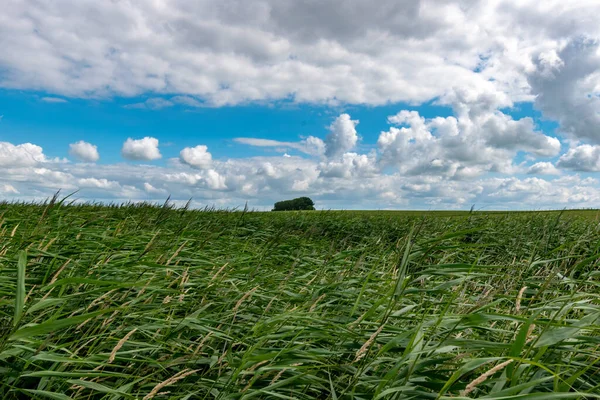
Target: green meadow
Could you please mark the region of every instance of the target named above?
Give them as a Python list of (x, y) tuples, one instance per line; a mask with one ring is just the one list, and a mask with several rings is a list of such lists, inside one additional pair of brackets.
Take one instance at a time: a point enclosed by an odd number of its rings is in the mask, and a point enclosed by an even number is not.
[(167, 205), (69, 205), (52, 201), (45, 204), (0, 204), (0, 399), (384, 399), (600, 399), (600, 229), (598, 211), (534, 212), (415, 212), (365, 211), (257, 212), (178, 209)]

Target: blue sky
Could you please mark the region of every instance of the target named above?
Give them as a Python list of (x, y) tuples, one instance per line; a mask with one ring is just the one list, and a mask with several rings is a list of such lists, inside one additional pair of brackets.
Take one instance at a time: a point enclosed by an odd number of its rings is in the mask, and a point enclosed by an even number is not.
[(67, 0), (37, 4), (8, 0), (0, 12), (0, 147), (0, 200), (42, 200), (58, 190), (77, 191), (79, 201), (161, 201), (169, 195), (179, 203), (193, 197), (193, 206), (237, 207), (247, 202), (257, 209), (268, 209), (275, 200), (310, 195), (320, 208), (375, 209), (469, 209), (473, 204), (490, 209), (529, 209), (597, 207), (600, 202), (600, 83), (600, 28), (593, 16), (600, 13), (600, 6), (595, 1), (571, 3), (506, 0), (440, 3), (430, 0), (373, 4), (359, 0), (351, 3), (335, 0), (309, 4), (266, 0), (186, 3), (175, 0), (92, 3)]
[[(68, 145), (76, 140), (94, 141), (103, 155), (99, 163), (115, 163), (123, 160), (119, 153), (124, 140), (129, 137), (136, 138), (151, 136), (159, 139), (164, 158), (156, 161), (157, 165), (165, 164), (167, 158), (178, 157), (181, 148), (202, 143), (209, 147), (214, 158), (261, 156), (265, 151), (233, 142), (236, 137), (253, 137), (285, 141), (294, 141), (307, 136), (325, 136), (332, 119), (341, 113), (347, 112), (360, 121), (362, 144), (366, 148), (375, 145), (380, 132), (390, 128), (386, 118), (402, 109), (416, 110), (426, 118), (452, 115), (452, 110), (448, 107), (426, 104), (415, 106), (400, 103), (381, 106), (369, 106), (351, 105), (330, 106), (292, 103), (288, 101), (279, 101), (268, 105), (252, 104), (221, 107), (192, 108), (184, 106), (170, 107), (156, 110), (126, 107), (130, 105), (146, 101), (148, 97), (117, 98), (93, 100), (56, 97), (48, 93), (10, 90), (0, 90), (0, 109), (4, 115), (0, 129), (0, 139), (14, 143), (28, 141), (42, 146), (47, 154), (53, 157), (68, 157)], [(46, 102), (44, 98), (60, 99), (62, 102)], [(519, 114), (517, 108), (507, 112)], [(278, 153), (273, 149), (268, 152)]]
[[(201, 143), (210, 147), (214, 158), (244, 157), (264, 155), (265, 151), (234, 142), (235, 137), (253, 137), (283, 141), (294, 141), (307, 136), (325, 136), (331, 120), (341, 113), (347, 112), (360, 121), (361, 141), (359, 147), (366, 149), (374, 146), (380, 133), (390, 128), (386, 118), (404, 109), (418, 111), (424, 118), (445, 117), (453, 115), (451, 107), (436, 105), (431, 102), (417, 106), (401, 103), (379, 106), (346, 105), (334, 106), (295, 104), (288, 102), (276, 102), (267, 106), (254, 104), (223, 107), (191, 108), (184, 106), (171, 107), (159, 110), (131, 108), (126, 105), (144, 102), (148, 98), (142, 97), (91, 100), (54, 97), (48, 93), (1, 90), (0, 95), (0, 107), (3, 111), (0, 139), (18, 144), (25, 139), (42, 146), (51, 157), (68, 157), (68, 145), (75, 140), (88, 140), (92, 138), (104, 156), (97, 162), (104, 163), (115, 163), (123, 160), (119, 153), (124, 139), (129, 137), (138, 138), (150, 135), (160, 140), (164, 158), (154, 162), (163, 166), (168, 158), (177, 157), (181, 148)], [(540, 130), (556, 136), (557, 125), (554, 121), (544, 120), (540, 112), (534, 109), (531, 103), (518, 103), (502, 111), (514, 118), (533, 117)], [(60, 99), (60, 102), (46, 102), (44, 98)], [(278, 154), (277, 149), (270, 149), (269, 153)], [(292, 149), (290, 153), (303, 155)]]

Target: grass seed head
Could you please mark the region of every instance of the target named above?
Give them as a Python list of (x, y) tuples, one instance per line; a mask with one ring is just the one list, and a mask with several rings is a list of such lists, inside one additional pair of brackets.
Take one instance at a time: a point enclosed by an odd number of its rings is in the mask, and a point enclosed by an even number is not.
[(376, 338), (381, 332), (386, 324), (382, 324), (370, 337), (357, 352), (354, 361), (355, 363), (361, 360), (367, 353), (372, 344)]
[(471, 393), (478, 385), (482, 383), (497, 372), (500, 371), (514, 361), (513, 359), (509, 359), (497, 365), (484, 373), (477, 378), (470, 382), (466, 387), (461, 393), (461, 396), (465, 397)]
[(113, 349), (108, 360), (109, 364), (113, 362), (115, 358), (117, 353), (127, 341), (137, 330), (137, 328), (134, 328), (134, 329), (127, 333), (117, 344)]
[(199, 369), (193, 370), (186, 369), (181, 371), (173, 376), (164, 381), (157, 384), (142, 400), (148, 400), (153, 398), (158, 394), (161, 389), (165, 387), (173, 384), (182, 379), (199, 371)]
[(516, 306), (515, 306), (517, 314), (518, 313), (520, 312), (521, 304), (522, 297), (524, 293), (527, 288), (527, 286), (523, 286), (525, 287), (522, 287), (518, 294), (516, 301)]

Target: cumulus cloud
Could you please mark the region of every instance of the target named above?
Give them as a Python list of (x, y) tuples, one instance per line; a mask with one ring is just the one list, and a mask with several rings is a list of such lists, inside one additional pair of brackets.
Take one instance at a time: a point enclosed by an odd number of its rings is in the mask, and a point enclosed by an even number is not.
[(47, 163), (44, 167), (21, 169), (18, 173), (20, 180), (54, 190), (61, 189), (66, 189), (68, 190), (77, 188), (74, 175), (69, 172), (65, 171), (61, 168)]
[(164, 189), (157, 188), (145, 181), (143, 187), (146, 192), (152, 195), (157, 195), (155, 194), (163, 195), (167, 194), (167, 191)]
[(216, 171), (210, 168), (205, 174), (205, 182), (209, 189), (217, 190), (221, 190), (228, 189), (225, 182), (225, 178)]
[(97, 179), (99, 178), (90, 177), (92, 178), (80, 178), (77, 182), (80, 188), (97, 188), (101, 189), (112, 190), (120, 188), (120, 184), (116, 181), (112, 180), (109, 180), (105, 178)]
[(523, 179), (512, 177), (476, 177), (462, 180), (448, 179), (438, 175), (409, 175), (398, 172), (386, 173), (379, 168), (374, 154), (345, 153), (338, 159), (303, 158), (295, 156), (257, 157), (222, 160), (214, 160), (208, 169), (193, 170), (182, 163), (170, 163), (165, 166), (154, 166), (130, 164), (63, 163), (45, 160), (42, 164), (4, 167), (0, 183), (0, 198), (45, 199), (58, 189), (78, 191), (79, 200), (132, 201), (152, 200), (164, 201), (165, 196), (170, 194), (173, 200), (185, 203), (190, 197), (194, 199), (194, 206), (213, 205), (228, 207), (242, 206), (247, 200), (252, 207), (270, 209), (274, 201), (292, 196), (309, 195), (323, 208), (467, 208), (472, 204), (493, 208), (543, 208), (571, 206), (591, 207), (600, 199), (600, 190), (597, 180), (573, 175), (563, 175), (558, 178), (542, 177), (543, 166), (537, 166), (537, 176)]
[(325, 139), (325, 154), (329, 157), (335, 157), (354, 149), (358, 140), (358, 134), (357, 136), (356, 125), (360, 122), (357, 120), (352, 120), (349, 114), (344, 113), (337, 117), (329, 127), (330, 132)]
[(600, 46), (599, 40), (577, 38), (569, 41), (567, 45), (559, 51), (549, 51), (538, 55), (535, 60), (535, 69), (529, 74), (528, 79), (532, 93), (536, 96), (534, 104), (543, 114), (547, 118), (558, 121), (561, 132), (574, 139), (588, 140), (594, 143), (600, 143)]
[(83, 141), (79, 141), (69, 145), (69, 154), (81, 161), (94, 162), (98, 161), (100, 157), (96, 145)]
[(387, 119), (393, 125), (389, 131), (381, 132), (378, 141), (382, 164), (397, 166), (403, 174), (412, 175), (428, 174), (444, 176), (455, 179), (472, 179), (486, 172), (513, 173), (517, 168), (512, 162), (519, 151), (527, 152), (538, 157), (546, 157), (558, 155), (561, 147), (560, 141), (535, 129), (532, 119), (527, 117), (516, 120), (498, 108), (511, 104), (504, 96), (486, 87), (474, 90), (455, 89), (440, 100), (451, 105), (457, 116), (425, 118), (415, 111), (404, 110)]
[(600, 200), (600, 192), (597, 187), (598, 181), (590, 178), (582, 178), (578, 176), (566, 176), (551, 180), (547, 180), (535, 177), (520, 179), (514, 177), (502, 179), (489, 180), (486, 190), (487, 199), (491, 204), (502, 202), (508, 207), (513, 206), (518, 203), (527, 204), (529, 208), (541, 208), (556, 207), (561, 204), (570, 207), (591, 207), (593, 203)]
[(7, 142), (0, 142), (0, 167), (21, 167), (34, 166), (41, 162), (46, 161), (46, 158), (41, 147), (30, 143), (26, 143), (17, 145)]
[(600, 146), (596, 145), (590, 145), (584, 144), (570, 149), (558, 159), (557, 166), (560, 168), (578, 171), (595, 172), (600, 171)]
[(353, 153), (344, 153), (341, 157), (341, 159), (324, 162), (319, 165), (320, 176), (324, 177), (339, 178), (347, 178), (365, 176), (372, 176), (378, 172), (378, 168), (376, 164), (375, 152), (369, 155)]
[(147, 161), (159, 159), (162, 157), (158, 148), (159, 143), (158, 139), (151, 137), (143, 137), (145, 138), (136, 140), (129, 138), (124, 142), (121, 153), (124, 158), (130, 160), (138, 160)]
[(538, 175), (560, 175), (561, 173), (552, 163), (548, 162), (539, 162), (530, 166), (527, 170), (527, 174)]
[[(186, 3), (176, 0), (156, 2), (104, 2), (100, 4), (60, 1), (35, 4), (18, 0), (5, 0), (3, 10), (0, 37), (4, 38), (4, 50), (0, 56), (3, 73), (0, 85), (7, 88), (38, 89), (63, 96), (80, 97), (116, 95), (131, 96), (148, 93), (181, 95), (201, 99), (203, 104), (218, 105), (287, 98), (302, 102), (385, 104), (392, 102), (420, 103), (440, 96), (454, 86), (464, 86), (473, 80), (493, 78), (497, 85), (513, 97), (525, 98), (530, 95), (524, 71), (531, 68), (531, 56), (542, 51), (559, 48), (564, 39), (584, 34), (597, 38), (600, 29), (593, 16), (599, 14), (596, 2), (542, 3), (526, 0), (509, 0), (492, 3), (485, 1), (381, 0), (376, 7), (365, 1), (287, 2), (271, 0)], [(85, 20), (86, 29), (80, 29), (82, 15), (94, 15)]]
[(324, 140), (315, 136), (311, 136), (298, 142), (285, 141), (281, 141), (269, 139), (241, 137), (233, 139), (235, 142), (256, 147), (270, 147), (275, 148), (283, 152), (289, 149), (294, 149), (306, 154), (316, 156), (325, 156), (329, 158), (338, 158), (354, 149), (359, 139), (356, 129), (356, 125), (360, 122), (357, 120), (352, 120), (349, 114), (343, 113), (333, 120), (333, 121), (328, 127), (329, 132)]
[(203, 145), (199, 145), (195, 147), (187, 147), (180, 151), (180, 160), (184, 163), (192, 167), (201, 169), (210, 167), (212, 163), (212, 155), (208, 150), (207, 146)]

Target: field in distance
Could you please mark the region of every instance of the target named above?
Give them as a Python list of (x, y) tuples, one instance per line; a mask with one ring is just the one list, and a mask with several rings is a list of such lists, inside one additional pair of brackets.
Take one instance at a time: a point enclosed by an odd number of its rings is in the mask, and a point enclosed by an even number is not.
[(267, 213), (182, 210), (144, 205), (112, 206), (67, 206), (57, 205), (0, 204), (0, 399), (317, 399), (585, 399), (600, 398), (600, 230), (597, 210), (554, 212), (472, 212), (323, 211)]
[(551, 216), (560, 214), (569, 217), (573, 216), (600, 219), (600, 209), (576, 209), (554, 210), (524, 211), (509, 211), (505, 210), (501, 211), (496, 210), (492, 211), (483, 209), (479, 210), (472, 211), (460, 210), (450, 210), (446, 211), (436, 210), (345, 210), (341, 211), (335, 210), (320, 211), (324, 212), (339, 213), (370, 216), (386, 216), (390, 217), (394, 216), (401, 217), (412, 216), (435, 217), (455, 217), (466, 216), (473, 213), (479, 216), (489, 215), (492, 216), (498, 216), (503, 215), (507, 216), (522, 215), (522, 214)]

